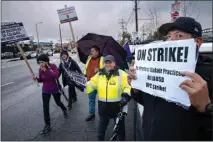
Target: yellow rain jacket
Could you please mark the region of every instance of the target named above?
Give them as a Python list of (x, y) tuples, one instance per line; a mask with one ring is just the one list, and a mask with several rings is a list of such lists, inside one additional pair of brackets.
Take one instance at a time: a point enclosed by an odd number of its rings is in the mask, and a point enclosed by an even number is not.
[[(85, 76), (87, 74), (87, 70), (89, 63), (91, 59), (91, 56), (89, 56), (86, 63), (85, 68), (83, 73), (84, 73)], [(99, 67), (99, 69), (103, 69), (104, 65), (104, 60), (102, 59), (104, 59), (102, 55), (100, 58)]]
[(99, 115), (116, 116), (119, 111), (120, 111), (119, 102), (121, 101), (122, 93), (126, 93), (130, 95), (131, 86), (128, 83), (127, 77), (127, 73), (117, 68), (108, 74), (106, 73), (105, 69), (101, 69), (95, 76), (91, 78), (91, 80), (87, 82), (86, 87), (86, 93), (89, 94), (96, 90), (97, 90), (98, 97), (99, 103), (98, 101)]

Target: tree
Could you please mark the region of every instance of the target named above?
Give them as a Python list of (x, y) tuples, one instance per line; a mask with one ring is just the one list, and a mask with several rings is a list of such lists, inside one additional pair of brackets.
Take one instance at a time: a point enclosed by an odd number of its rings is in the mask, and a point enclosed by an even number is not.
[(127, 41), (124, 39), (127, 39), (129, 41), (131, 41), (131, 34), (125, 31), (124, 31), (122, 35), (122, 41), (121, 39), (120, 44), (122, 47), (125, 43)]
[(153, 35), (153, 39), (156, 40), (164, 40), (165, 37), (160, 34), (159, 31), (155, 31)]
[(144, 32), (149, 33), (147, 38), (154, 34), (154, 33), (162, 23), (161, 17), (162, 17), (161, 13), (157, 11), (156, 7), (151, 7), (153, 8), (149, 8), (149, 12), (148, 16), (149, 14), (149, 19), (150, 19), (144, 26)]
[(165, 38), (165, 37), (161, 35), (158, 31), (154, 31), (154, 33), (149, 33), (148, 37), (146, 38), (149, 40), (164, 40)]
[(189, 1), (183, 0), (182, 2), (181, 0), (180, 11), (182, 11), (184, 17), (195, 17), (193, 18), (198, 19), (200, 14), (200, 10), (199, 6), (198, 1)]
[(147, 37), (147, 40), (149, 40), (153, 39), (153, 36), (151, 32), (150, 32)]

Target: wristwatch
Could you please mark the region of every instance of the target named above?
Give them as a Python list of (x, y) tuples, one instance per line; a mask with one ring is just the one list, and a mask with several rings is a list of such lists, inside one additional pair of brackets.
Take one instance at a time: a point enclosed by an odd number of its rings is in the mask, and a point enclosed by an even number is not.
[(205, 112), (211, 115), (212, 117), (213, 115), (213, 104), (211, 103), (210, 103), (206, 106), (205, 111)]

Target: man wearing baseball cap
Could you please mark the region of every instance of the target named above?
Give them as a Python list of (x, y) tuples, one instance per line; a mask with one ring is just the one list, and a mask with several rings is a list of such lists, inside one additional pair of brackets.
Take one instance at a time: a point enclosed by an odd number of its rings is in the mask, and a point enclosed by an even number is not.
[[(173, 103), (167, 101), (158, 97), (155, 97), (144, 92), (136, 89), (132, 89), (131, 94), (134, 99), (138, 102), (144, 106), (143, 122), (143, 126), (144, 138), (146, 140), (182, 140), (212, 140), (212, 116), (208, 114), (211, 105), (212, 83), (212, 59), (199, 54), (195, 72), (195, 73), (188, 72), (184, 72), (184, 74), (193, 80), (187, 80), (181, 83), (179, 87), (186, 91), (188, 93), (192, 106), (188, 109), (186, 109)], [(166, 40), (181, 40), (194, 38), (194, 39), (199, 49), (203, 41), (202, 36), (202, 28), (199, 22), (194, 19), (190, 17), (180, 17), (172, 23), (167, 23), (162, 25), (159, 29), (159, 33), (167, 37)], [(136, 79), (136, 75), (134, 67), (134, 61), (133, 61), (128, 78), (130, 84), (132, 79)]]
[[(116, 66), (115, 58), (111, 55), (108, 55), (104, 57), (104, 68), (99, 70), (99, 72), (88, 81), (86, 87), (86, 91), (89, 95), (95, 91), (97, 90), (98, 98), (98, 106), (99, 120), (98, 133), (97, 135), (98, 141), (104, 141), (105, 132), (107, 128), (110, 119), (115, 119), (120, 111), (121, 108), (126, 107), (127, 103), (131, 100), (130, 93), (131, 88), (128, 82), (127, 77), (127, 73), (121, 70), (117, 67)], [(125, 139), (125, 131), (124, 118), (123, 120), (120, 124), (118, 137), (120, 141), (126, 140)]]

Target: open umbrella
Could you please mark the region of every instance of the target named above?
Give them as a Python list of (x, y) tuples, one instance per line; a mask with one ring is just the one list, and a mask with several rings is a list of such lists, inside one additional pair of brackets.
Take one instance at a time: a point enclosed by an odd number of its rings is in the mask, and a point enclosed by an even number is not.
[(128, 65), (126, 61), (127, 55), (127, 53), (125, 49), (116, 41), (110, 36), (101, 35), (90, 33), (87, 34), (87, 35), (78, 40), (78, 50), (80, 61), (85, 64), (87, 59), (90, 54), (90, 50), (93, 45), (100, 47), (100, 51), (103, 56), (110, 55), (114, 56), (115, 59), (118, 66), (123, 70), (128, 69)]

